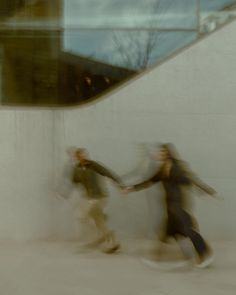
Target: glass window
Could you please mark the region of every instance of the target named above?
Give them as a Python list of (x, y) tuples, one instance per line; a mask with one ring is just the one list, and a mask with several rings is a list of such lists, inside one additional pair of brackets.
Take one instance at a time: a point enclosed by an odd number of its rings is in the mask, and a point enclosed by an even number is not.
[(235, 0), (213, 0), (215, 1), (207, 0), (199, 0), (200, 2), (201, 10), (202, 12), (206, 12), (213, 11), (213, 12), (221, 10), (227, 7), (228, 6), (235, 4), (236, 2)]
[(216, 30), (216, 29), (232, 19), (235, 18), (236, 14), (236, 1), (224, 0), (216, 0), (212, 1), (206, 0), (200, 0), (200, 28), (199, 30), (201, 34), (206, 34)]
[[(140, 72), (164, 59), (179, 49), (197, 39), (200, 33), (209, 32), (224, 20), (222, 10), (227, 5), (232, 5), (236, 1), (216, 0), (94, 0), (0, 0), (0, 100), (3, 105), (21, 105), (56, 106), (82, 103), (98, 97)], [(228, 10), (226, 16), (232, 15), (232, 11)]]
[(91, 28), (141, 28), (158, 28), (191, 29), (196, 28), (197, 22), (196, 9), (197, 7), (196, 0), (118, 0), (88, 0), (84, 1), (72, 0), (64, 0), (64, 27)]
[(28, 28), (35, 27), (41, 27), (48, 28), (58, 26), (60, 25), (62, 19), (62, 15), (63, 7), (62, 8), (63, 1), (57, 0), (52, 0), (48, 1), (44, 0), (0, 0), (0, 19), (1, 27), (12, 29), (16, 29), (20, 27)]
[(97, 31), (91, 30), (64, 30), (63, 46), (63, 50), (75, 56), (82, 56), (96, 60), (111, 65), (133, 70), (139, 72), (156, 63), (160, 60), (168, 56), (185, 45), (194, 41), (197, 37), (196, 32), (176, 31), (167, 31), (167, 32), (151, 30), (132, 30), (128, 31), (124, 30), (101, 30)]
[(18, 30), (13, 32), (8, 32), (0, 35), (0, 42), (2, 50), (1, 66), (2, 70), (2, 104), (17, 105), (49, 105), (77, 103), (88, 99), (99, 94), (114, 85), (134, 74), (134, 71), (109, 64), (84, 55), (63, 50), (62, 41), (63, 35), (61, 30), (46, 31), (36, 30), (28, 31)]

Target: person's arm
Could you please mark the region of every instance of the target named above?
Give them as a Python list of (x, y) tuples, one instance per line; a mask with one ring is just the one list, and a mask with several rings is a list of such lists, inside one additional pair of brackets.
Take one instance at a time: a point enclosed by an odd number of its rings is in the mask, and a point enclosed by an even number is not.
[(172, 180), (177, 183), (181, 185), (191, 185), (191, 180), (189, 176), (189, 174), (184, 168), (183, 170), (183, 165), (178, 164), (177, 166), (176, 164), (172, 166), (171, 175)]
[(150, 178), (140, 183), (129, 187), (129, 191), (137, 191), (147, 188), (152, 185), (153, 185), (161, 180), (161, 176), (160, 172), (155, 173), (151, 178)]
[(195, 176), (191, 177), (191, 181), (195, 186), (199, 188), (206, 193), (212, 196), (216, 194), (216, 191), (211, 187), (205, 183), (200, 179), (197, 176), (193, 175)]
[(211, 187), (205, 183), (192, 171), (189, 168), (185, 167), (186, 171), (187, 171), (188, 177), (193, 185), (197, 187), (206, 193), (212, 196), (217, 194), (217, 192)]
[(113, 172), (99, 163), (92, 161), (90, 163), (90, 167), (99, 174), (103, 176), (111, 179), (120, 186), (123, 186), (120, 177), (118, 176)]

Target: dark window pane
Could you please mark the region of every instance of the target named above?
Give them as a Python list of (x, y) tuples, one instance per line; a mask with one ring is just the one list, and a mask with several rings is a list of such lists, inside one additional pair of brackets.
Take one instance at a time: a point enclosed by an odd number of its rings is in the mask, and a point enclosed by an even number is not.
[(84, 31), (38, 30), (19, 30), (15, 31), (2, 31), (0, 36), (2, 79), (2, 104), (33, 105), (52, 105), (78, 103), (100, 95), (112, 87), (169, 55), (179, 48), (193, 41), (196, 37), (196, 33), (182, 32), (131, 31), (100, 31), (88, 30)]
[(61, 45), (63, 35), (60, 30), (56, 31), (43, 31), (39, 30), (33, 31), (28, 31), (19, 30), (13, 31), (1, 32), (0, 37), (1, 59), (0, 61), (2, 74), (2, 79), (1, 83), (2, 91), (2, 104), (27, 105), (52, 105), (76, 103), (86, 100), (97, 95), (134, 74), (134, 71), (125, 69), (105, 63), (100, 62), (90, 58), (64, 51)]
[(3, 90), (2, 101), (3, 104), (49, 104), (57, 101), (58, 91), (58, 78), (59, 62), (58, 58), (60, 53), (60, 32), (23, 31), (20, 30), (16, 31), (8, 31), (4, 34), (2, 30), (0, 37), (0, 45), (2, 49), (2, 92)]
[(4, 0), (0, 0), (0, 18), (1, 26), (12, 28), (27, 27), (51, 27), (57, 26), (61, 23), (62, 19), (62, 15), (63, 1), (57, 0)]

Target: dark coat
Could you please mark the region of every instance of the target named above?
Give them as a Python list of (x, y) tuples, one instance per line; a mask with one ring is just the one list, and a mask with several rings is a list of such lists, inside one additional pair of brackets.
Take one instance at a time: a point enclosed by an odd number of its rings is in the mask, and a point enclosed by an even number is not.
[(194, 226), (195, 223), (193, 219), (184, 209), (184, 196), (183, 191), (184, 187), (195, 185), (202, 190), (211, 195), (215, 194), (215, 190), (204, 183), (198, 178), (189, 170), (184, 165), (182, 161), (171, 159), (171, 167), (168, 175), (167, 175), (163, 166), (150, 178), (143, 182), (139, 184), (133, 186), (134, 190), (140, 190), (150, 186), (151, 185), (156, 183), (161, 182), (165, 192), (165, 199), (166, 203), (167, 215), (166, 235), (177, 235), (175, 234), (187, 235), (187, 231)]

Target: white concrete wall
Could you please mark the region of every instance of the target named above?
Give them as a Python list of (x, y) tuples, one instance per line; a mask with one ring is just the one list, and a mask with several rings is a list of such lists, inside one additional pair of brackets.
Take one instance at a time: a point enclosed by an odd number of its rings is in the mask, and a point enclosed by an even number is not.
[(53, 143), (54, 139), (53, 134), (53, 118), (52, 111), (42, 110), (15, 110), (9, 109), (0, 109), (0, 239), (6, 239), (21, 240), (45, 238), (52, 234), (51, 227), (52, 223), (51, 214), (51, 202), (52, 196), (51, 192), (53, 177)]
[[(236, 102), (235, 98), (236, 88), (236, 21), (229, 25), (181, 53), (167, 62), (139, 78), (110, 96), (91, 105), (76, 109), (71, 109), (57, 112), (58, 143), (57, 150), (57, 173), (61, 168), (61, 164), (65, 157), (64, 153), (66, 146), (71, 145), (83, 146), (88, 148), (93, 158), (101, 161), (120, 174), (126, 173), (135, 166), (139, 159), (136, 143), (141, 142), (169, 141), (175, 143), (183, 157), (190, 163), (192, 168), (208, 183), (214, 187), (225, 199), (221, 203), (206, 197), (197, 201), (197, 213), (203, 233), (211, 238), (230, 239), (236, 237), (236, 216), (235, 212), (236, 204), (236, 175), (235, 171), (236, 163)], [(109, 210), (112, 215), (111, 222), (114, 228), (120, 232), (129, 235), (144, 235), (147, 228), (147, 205), (145, 197), (145, 192), (132, 195), (126, 199), (113, 189)], [(72, 231), (70, 220), (72, 205), (68, 205), (67, 210), (62, 204), (57, 203), (55, 207), (54, 216), (58, 233), (69, 235)]]
[[(222, 239), (231, 239), (236, 237), (235, 225), (236, 221), (235, 208), (236, 176), (235, 172), (236, 160), (235, 154), (236, 146), (236, 102), (235, 98), (236, 88), (235, 78), (236, 68), (236, 22), (233, 23), (190, 48), (174, 58), (139, 78), (110, 96), (93, 104), (79, 108), (56, 111), (44, 110), (0, 109), (0, 239), (30, 239), (45, 238), (53, 234), (65, 238), (72, 238), (76, 236), (74, 211), (77, 203), (76, 195), (68, 201), (53, 199), (54, 178), (59, 179), (66, 156), (65, 147), (72, 145), (84, 146), (88, 148), (93, 158), (102, 162), (122, 175), (133, 169), (140, 161), (139, 153), (136, 144), (142, 142), (170, 141), (175, 143), (183, 156), (203, 179), (218, 190), (226, 200), (219, 202), (206, 198), (197, 201), (197, 212), (203, 232), (211, 238)], [(124, 197), (116, 189), (109, 185), (111, 196), (108, 210), (111, 215), (110, 223), (117, 232), (128, 236), (146, 236), (149, 217), (146, 191)]]

